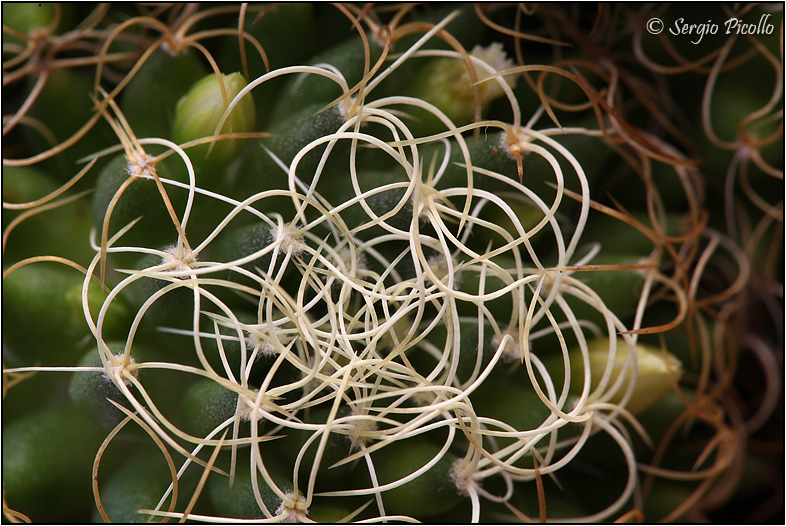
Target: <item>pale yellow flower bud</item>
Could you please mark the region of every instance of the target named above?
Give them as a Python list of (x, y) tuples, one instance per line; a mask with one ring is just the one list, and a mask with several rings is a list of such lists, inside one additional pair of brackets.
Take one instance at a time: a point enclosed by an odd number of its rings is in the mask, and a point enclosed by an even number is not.
[[(469, 122), (474, 114), (474, 92), (471, 77), (467, 66), (462, 60), (455, 58), (440, 58), (435, 60), (421, 72), (413, 87), (412, 94), (435, 105), (455, 123), (459, 125)], [(469, 54), (480, 59), (497, 71), (501, 71), (513, 67), (513, 62), (506, 54), (501, 43), (493, 43), (486, 47), (475, 46)], [(491, 79), (478, 84), (482, 111), (488, 107), (490, 103), (504, 94), (504, 90), (498, 79)], [(479, 82), (493, 74), (480, 65), (475, 64), (475, 70)], [(505, 76), (504, 82), (515, 88), (516, 76)]]
[[(683, 373), (682, 364), (675, 356), (661, 349), (637, 343), (634, 347), (637, 360), (635, 387), (626, 407), (632, 414), (639, 414), (648, 408), (671, 390), (675, 382), (679, 380)], [(606, 385), (610, 387), (615, 383), (624, 369), (625, 381), (618, 393), (611, 401), (619, 403), (633, 376), (633, 368), (628, 361), (629, 346), (624, 339), (618, 338), (610, 380)], [(609, 361), (610, 340), (603, 338), (588, 342), (588, 347), (591, 377), (591, 385), (593, 389), (597, 387)], [(575, 380), (584, 375), (580, 357), (577, 353), (572, 356), (571, 368)]]
[[(214, 73), (206, 76), (193, 85), (186, 95), (181, 98), (176, 105), (174, 134), (176, 142), (181, 143), (214, 135), (217, 126), (228, 104), (247, 84), (240, 72), (222, 76), (226, 94), (226, 102), (222, 95), (218, 77)], [(222, 134), (231, 132), (235, 133), (252, 131), (255, 125), (256, 111), (250, 92), (237, 104), (219, 132)], [(228, 140), (216, 141), (209, 155), (210, 162), (227, 162), (233, 159), (242, 148), (243, 140)], [(209, 144), (188, 150), (189, 156), (195, 161), (200, 161), (207, 155)]]

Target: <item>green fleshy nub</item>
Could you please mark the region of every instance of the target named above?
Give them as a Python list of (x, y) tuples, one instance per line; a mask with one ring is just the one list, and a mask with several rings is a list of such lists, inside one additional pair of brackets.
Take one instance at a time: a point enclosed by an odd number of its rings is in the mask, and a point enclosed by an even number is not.
[[(625, 407), (633, 414), (641, 413), (669, 392), (682, 375), (683, 369), (681, 362), (674, 356), (657, 348), (637, 343), (634, 348), (636, 353), (637, 363), (636, 383), (632, 394)], [(606, 368), (609, 357), (610, 341), (604, 338), (588, 341), (588, 350), (593, 389), (597, 387)], [(624, 339), (618, 338), (609, 385), (613, 385), (621, 374), (625, 374), (625, 383), (618, 393), (611, 401), (616, 403), (627, 390), (627, 384), (632, 378), (632, 368), (627, 363), (629, 348)], [(583, 373), (580, 356), (573, 356), (572, 361), (574, 380), (580, 379)]]
[[(419, 76), (413, 89), (412, 95), (432, 103), (445, 113), (455, 124), (460, 125), (470, 122), (474, 114), (474, 91), (472, 81), (467, 66), (463, 61), (452, 58), (439, 58), (430, 63)], [(513, 67), (513, 63), (506, 55), (500, 43), (493, 43), (486, 47), (475, 46), (470, 53), (471, 56), (481, 59), (496, 71), (500, 71)], [(499, 81), (493, 78), (478, 84), (482, 111), (488, 107), (492, 101), (504, 95), (504, 90)], [(492, 74), (476, 64), (475, 70), (479, 82), (487, 78)], [(515, 76), (504, 77), (505, 82), (512, 87), (515, 86)]]
[[(224, 112), (232, 100), (247, 84), (240, 72), (222, 76), (226, 96), (224, 100), (218, 77), (213, 73), (201, 79), (178, 101), (175, 111), (174, 135), (177, 142), (182, 143), (200, 138), (213, 136)], [(236, 157), (242, 148), (244, 141), (237, 139), (214, 141), (212, 148), (208, 144), (186, 150), (192, 160), (199, 161), (206, 159), (212, 163), (227, 163)], [(249, 132), (255, 128), (256, 111), (250, 92), (240, 100), (224, 123), (219, 132), (220, 134)]]

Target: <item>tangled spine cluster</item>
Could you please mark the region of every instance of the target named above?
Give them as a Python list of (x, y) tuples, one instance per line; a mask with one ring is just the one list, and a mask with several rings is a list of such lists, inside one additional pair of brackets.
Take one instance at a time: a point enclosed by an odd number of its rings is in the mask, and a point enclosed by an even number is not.
[[(139, 136), (131, 116), (99, 85), (93, 101), (119, 143), (92, 153), (78, 180), (107, 157), (122, 152), (120, 183), (93, 200), (98, 220), (90, 235), (92, 258), (84, 269), (80, 302), (96, 364), (6, 368), (5, 375), (43, 372), (101, 373), (116, 389), (107, 400), (118, 419), (100, 447), (93, 466), (93, 491), (100, 517), (111, 518), (102, 500), (102, 459), (131, 421), (144, 431), (165, 457), (172, 484), (143, 515), (215, 522), (244, 520), (303, 521), (330, 518), (375, 520), (445, 518), (455, 511), (476, 522), (504, 509), (513, 518), (546, 517), (549, 486), (605, 440), (616, 446), (614, 473), (625, 477), (584, 513), (550, 513), (550, 517), (593, 522), (618, 517), (643, 505), (638, 442), (653, 445), (636, 416), (679, 387), (684, 365), (664, 348), (639, 343), (639, 338), (680, 325), (695, 305), (695, 286), (663, 271), (663, 233), (599, 203), (591, 193), (598, 166), (588, 169), (570, 139), (589, 139), (610, 152), (621, 145), (673, 163), (681, 177), (686, 160), (672, 147), (627, 125), (585, 78), (555, 66), (514, 65), (498, 42), (466, 51), (448, 31), (460, 14), (452, 12), (436, 23), (376, 24), (374, 15), (339, 6), (360, 31), (353, 58), (363, 64), (360, 81), (331, 61), (274, 68), (254, 78), (222, 74), (207, 50), (214, 73), (195, 83), (175, 106), (175, 138)], [(561, 76), (588, 99), (595, 118), (584, 125), (561, 126), (540, 84), (540, 106), (523, 106), (515, 86), (534, 71)], [(592, 207), (644, 231), (654, 248), (630, 261), (585, 235)], [(255, 98), (277, 82), (289, 82), (273, 114), (293, 111), (268, 132), (256, 131)], [(632, 279), (625, 309), (618, 310), (589, 276), (616, 273)], [(175, 60), (192, 44), (187, 25), (156, 43)], [(665, 299), (677, 310), (671, 322), (648, 326), (649, 308)], [(101, 57), (133, 23), (156, 25), (146, 19), (126, 22), (107, 33)], [(125, 209), (140, 189), (147, 188), (141, 218)], [(247, 491), (251, 509), (231, 509), (232, 496)], [(491, 104), (505, 105), (506, 119), (483, 119)], [(309, 107), (306, 93), (340, 93)], [(697, 199), (691, 183), (682, 181), (688, 202)], [(6, 270), (4, 276), (41, 259), (31, 258)], [(117, 84), (121, 97), (137, 70)], [(180, 485), (188, 490), (187, 505), (177, 500)], [(129, 303), (131, 317), (120, 316)]]

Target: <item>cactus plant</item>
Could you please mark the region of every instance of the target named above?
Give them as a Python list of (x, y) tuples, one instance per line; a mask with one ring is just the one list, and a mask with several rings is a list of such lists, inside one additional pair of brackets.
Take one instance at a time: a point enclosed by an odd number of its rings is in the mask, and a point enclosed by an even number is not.
[[(686, 33), (653, 31), (653, 19), (670, 28), (708, 14), (692, 6), (553, 4), (30, 4), (4, 3), (3, 8), (3, 377), (3, 508), (7, 521), (394, 521), (487, 522), (533, 520), (713, 520), (748, 507), (756, 520), (776, 518), (784, 503), (757, 497), (784, 478), (765, 469), (763, 442), (776, 442), (782, 395), (783, 150), (782, 15), (753, 4), (711, 9), (713, 20), (759, 21), (744, 34), (708, 34), (694, 44)], [(740, 88), (741, 75), (758, 76), (761, 86)], [(735, 112), (730, 97), (745, 98)]]

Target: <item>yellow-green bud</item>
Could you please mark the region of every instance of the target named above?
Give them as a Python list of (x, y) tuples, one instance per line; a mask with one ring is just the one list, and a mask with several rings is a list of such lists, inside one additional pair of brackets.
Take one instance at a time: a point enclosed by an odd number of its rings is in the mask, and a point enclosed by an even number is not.
[[(467, 66), (462, 60), (454, 58), (441, 58), (435, 60), (421, 72), (411, 94), (435, 105), (458, 125), (465, 124), (474, 117), (474, 90)], [(471, 56), (481, 59), (497, 72), (514, 66), (512, 60), (507, 57), (501, 43), (493, 43), (486, 47), (475, 46), (470, 53)], [(494, 100), (503, 95), (504, 91), (498, 80), (492, 79), (478, 84), (482, 111)], [(489, 77), (491, 73), (476, 64), (475, 69), (479, 81)], [(507, 75), (504, 80), (510, 87), (515, 87), (515, 77)]]
[[(671, 390), (674, 384), (683, 374), (682, 364), (675, 356), (661, 349), (637, 343), (634, 347), (637, 359), (637, 370), (635, 387), (626, 407), (632, 414), (639, 414), (648, 408)], [(588, 348), (592, 389), (596, 388), (607, 366), (609, 358), (610, 341), (605, 337), (588, 342)], [(616, 382), (624, 368), (625, 374), (625, 381), (618, 393), (611, 401), (616, 403), (620, 401), (632, 377), (633, 369), (630, 364), (626, 367), (629, 347), (624, 339), (618, 338), (610, 380), (606, 385), (610, 387)], [(572, 376), (574, 381), (580, 380), (583, 375), (583, 368), (580, 355), (576, 352), (571, 355)]]
[[(174, 138), (176, 142), (181, 143), (201, 138), (213, 136), (223, 114), (231, 101), (247, 84), (240, 72), (222, 76), (226, 94), (226, 101), (223, 97), (218, 77), (212, 73), (194, 84), (190, 90), (177, 103), (175, 113)], [(210, 151), (208, 144), (186, 150), (193, 161), (200, 161), (206, 158), (211, 162), (222, 163), (231, 161), (242, 149), (243, 139), (215, 141)], [(218, 134), (247, 132), (254, 129), (257, 111), (250, 93), (238, 102)]]

